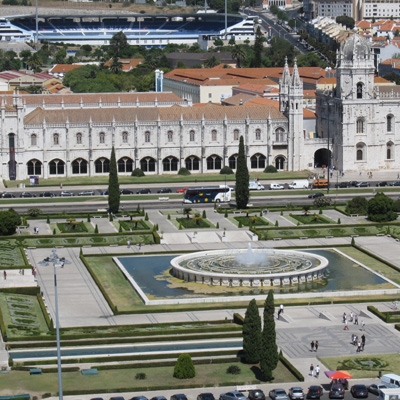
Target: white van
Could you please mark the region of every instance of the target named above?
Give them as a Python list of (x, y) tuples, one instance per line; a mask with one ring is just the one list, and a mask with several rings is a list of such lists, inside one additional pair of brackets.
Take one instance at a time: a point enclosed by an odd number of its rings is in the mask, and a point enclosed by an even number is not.
[(383, 388), (379, 390), (379, 400), (389, 400), (398, 399), (400, 395), (400, 389), (398, 388)]
[(259, 181), (250, 181), (249, 184), (249, 190), (264, 190), (264, 186), (259, 183)]
[(271, 183), (270, 186), (270, 190), (283, 190), (284, 188), (284, 186), (278, 183)]
[(302, 179), (304, 180), (295, 180), (290, 184), (288, 186), (289, 189), (309, 189), (309, 187), (310, 185), (308, 180), (306, 179)]
[(400, 388), (400, 376), (395, 374), (384, 374), (381, 379), (381, 383), (385, 385), (388, 388)]

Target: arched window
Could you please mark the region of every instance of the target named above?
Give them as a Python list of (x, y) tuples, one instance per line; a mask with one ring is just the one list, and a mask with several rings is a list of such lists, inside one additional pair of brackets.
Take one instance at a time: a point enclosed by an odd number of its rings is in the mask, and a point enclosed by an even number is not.
[(108, 159), (104, 158), (100, 158), (96, 160), (95, 161), (95, 173), (108, 173), (110, 164)]
[(60, 134), (57, 133), (53, 134), (53, 145), (59, 145), (59, 135)]
[(196, 131), (192, 130), (189, 132), (189, 141), (193, 142), (194, 140), (195, 142), (195, 132)]
[(72, 170), (72, 174), (87, 174), (88, 170), (88, 163), (85, 159), (79, 158), (71, 162)]
[(283, 128), (280, 127), (275, 130), (275, 138), (276, 142), (286, 142), (286, 134)]
[(105, 134), (104, 132), (100, 132), (99, 137), (99, 142), (100, 144), (104, 144), (105, 142)]
[(211, 132), (211, 141), (217, 141), (217, 130), (213, 129)]
[(230, 156), (228, 160), (229, 164), (229, 167), (234, 170), (237, 169), (237, 164), (238, 154), (233, 154), (235, 155)]
[(255, 140), (261, 140), (261, 131), (260, 129), (256, 129), (255, 134)]
[(388, 142), (386, 145), (386, 159), (389, 160), (393, 159), (394, 153), (394, 146), (393, 142)]
[(145, 141), (146, 143), (150, 143), (151, 137), (150, 131), (146, 131), (145, 134)]
[(164, 158), (162, 162), (163, 164), (163, 171), (166, 172), (174, 171), (178, 171), (178, 165), (179, 161), (176, 157), (170, 156), (165, 158)]
[(76, 143), (78, 144), (82, 144), (82, 133), (77, 133), (76, 136)]
[(65, 164), (62, 160), (56, 159), (51, 161), (50, 161), (48, 165), (49, 167), (49, 174), (52, 175), (64, 175), (65, 168)]
[(362, 83), (358, 83), (357, 86), (357, 99), (362, 99), (363, 97), (363, 85)]
[(220, 170), (222, 167), (222, 159), (220, 156), (216, 155), (212, 155), (208, 157), (206, 161), (207, 161), (207, 170)]
[(233, 140), (237, 141), (238, 139), (239, 141), (239, 137), (240, 133), (238, 129), (235, 129), (233, 132)]
[(173, 142), (173, 131), (171, 130), (170, 129), (167, 133), (167, 141), (169, 142)]
[(124, 144), (128, 143), (128, 132), (124, 131), (123, 133), (122, 131), (122, 143), (126, 143)]
[(33, 159), (27, 162), (27, 175), (42, 175), (42, 162), (36, 159)]
[(253, 155), (250, 160), (251, 162), (251, 168), (254, 169), (265, 169), (266, 165), (266, 157), (262, 154), (258, 153), (254, 155)]
[(197, 157), (192, 155), (192, 156), (187, 157), (185, 160), (185, 167), (190, 171), (198, 171), (200, 168), (200, 159)]
[(362, 118), (358, 118), (356, 122), (356, 133), (359, 134), (364, 133), (364, 119)]
[(387, 132), (392, 132), (393, 127), (392, 126), (393, 117), (392, 115), (388, 115), (387, 118), (387, 122), (386, 120), (387, 124)]
[(32, 134), (31, 137), (31, 146), (37, 146), (37, 136), (36, 134)]
[(131, 158), (127, 157), (122, 157), (124, 158), (119, 159), (117, 163), (118, 168), (118, 172), (124, 173), (133, 171), (133, 161)]
[(140, 162), (140, 165), (143, 172), (155, 172), (155, 167), (156, 163), (154, 158), (150, 157), (145, 157), (147, 158), (143, 158)]
[(285, 168), (285, 160), (284, 156), (277, 156), (275, 160), (275, 166), (277, 170), (284, 170)]
[(364, 147), (365, 147), (363, 143), (358, 143), (356, 146), (356, 160), (359, 161), (363, 161), (365, 158), (364, 151)]

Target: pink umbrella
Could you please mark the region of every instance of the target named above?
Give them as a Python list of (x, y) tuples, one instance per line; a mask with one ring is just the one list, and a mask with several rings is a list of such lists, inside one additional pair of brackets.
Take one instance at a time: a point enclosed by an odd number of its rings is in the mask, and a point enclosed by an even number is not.
[(346, 371), (338, 370), (340, 371), (325, 371), (325, 374), (328, 378), (333, 379), (350, 379), (353, 377)]

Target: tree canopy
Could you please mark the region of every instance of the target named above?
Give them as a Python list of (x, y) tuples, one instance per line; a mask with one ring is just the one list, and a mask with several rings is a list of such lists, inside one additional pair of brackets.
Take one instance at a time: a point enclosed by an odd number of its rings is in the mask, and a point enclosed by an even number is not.
[(236, 175), (236, 191), (235, 191), (237, 207), (243, 209), (247, 208), (249, 197), (249, 174), (246, 159), (244, 144), (244, 140), (243, 136), (240, 136)]
[(13, 209), (8, 209), (10, 210), (4, 210), (0, 211), (0, 235), (12, 235), (16, 232), (16, 228), (20, 225), (21, 225), (21, 218), (19, 214)]
[(382, 192), (378, 192), (375, 196), (368, 201), (367, 209), (368, 219), (374, 222), (387, 222), (391, 221), (396, 220), (398, 216), (396, 212), (393, 211), (393, 200)]
[(261, 338), (261, 319), (259, 313), (258, 307), (254, 298), (250, 302), (246, 311), (244, 320), (243, 325), (243, 349), (245, 358), (245, 362), (251, 364), (257, 364), (260, 360)]

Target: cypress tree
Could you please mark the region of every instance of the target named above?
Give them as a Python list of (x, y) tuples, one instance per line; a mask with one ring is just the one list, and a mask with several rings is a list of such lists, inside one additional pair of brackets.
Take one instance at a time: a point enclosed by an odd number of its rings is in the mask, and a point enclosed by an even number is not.
[(247, 166), (246, 161), (243, 136), (240, 136), (238, 157), (237, 161), (236, 182), (236, 189), (235, 194), (237, 207), (240, 209), (246, 209), (249, 199), (249, 174)]
[(251, 364), (257, 364), (260, 360), (261, 338), (261, 320), (255, 298), (250, 302), (247, 308), (243, 324), (243, 349), (245, 357), (245, 362)]
[(262, 333), (262, 342), (260, 358), (260, 366), (264, 379), (268, 381), (273, 379), (272, 371), (277, 367), (279, 356), (276, 341), (275, 321), (274, 316), (275, 309), (274, 302), (273, 291), (271, 288), (265, 301), (263, 319), (264, 325)]
[(115, 214), (118, 212), (120, 204), (120, 192), (118, 179), (117, 166), (114, 145), (112, 148), (110, 160), (109, 180), (108, 193), (108, 200), (109, 208), (110, 212)]

